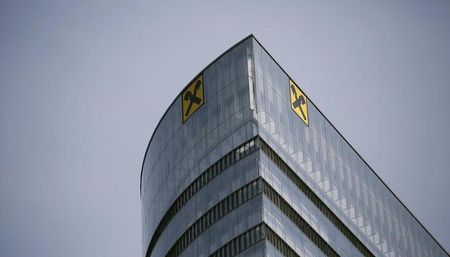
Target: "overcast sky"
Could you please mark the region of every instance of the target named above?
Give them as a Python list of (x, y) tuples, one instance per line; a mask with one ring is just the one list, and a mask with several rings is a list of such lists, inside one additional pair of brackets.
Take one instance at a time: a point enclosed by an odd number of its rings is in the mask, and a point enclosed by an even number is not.
[(194, 1), (28, 1), (0, 1), (0, 257), (142, 256), (139, 181), (142, 158), (152, 132), (165, 110), (179, 92), (196, 74), (221, 53), (252, 32), (332, 122), (406, 205), (446, 249), (450, 250), (450, 189), (449, 185), (450, 128), (450, 1), (425, 0), (351, 1)]

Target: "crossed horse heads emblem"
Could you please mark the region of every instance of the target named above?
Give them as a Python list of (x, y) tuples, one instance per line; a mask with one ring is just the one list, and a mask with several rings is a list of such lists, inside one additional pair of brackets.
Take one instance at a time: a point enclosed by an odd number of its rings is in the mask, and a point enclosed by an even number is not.
[(307, 103), (304, 96), (302, 95), (298, 96), (298, 94), (296, 90), (294, 85), (291, 84), (291, 90), (294, 96), (295, 100), (292, 104), (292, 105), (294, 109), (299, 108), (299, 109), (304, 120), (308, 119), (307, 118), (306, 115), (303, 110), (301, 106)]
[(200, 88), (202, 83), (201, 80), (197, 80), (193, 92), (189, 91), (186, 92), (184, 96), (184, 100), (187, 101), (189, 101), (189, 104), (185, 114), (186, 117), (189, 116), (192, 106), (194, 103), (198, 105), (200, 105), (202, 101), (202, 99), (201, 98), (197, 96), (197, 94)]

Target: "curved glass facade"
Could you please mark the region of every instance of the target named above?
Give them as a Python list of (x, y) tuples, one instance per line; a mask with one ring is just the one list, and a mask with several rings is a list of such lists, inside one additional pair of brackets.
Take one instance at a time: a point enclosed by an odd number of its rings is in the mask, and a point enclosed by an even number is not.
[[(253, 36), (248, 36), (209, 65), (184, 89), (167, 110), (153, 134), (145, 154), (141, 177), (141, 190), (143, 235), (142, 240), (144, 256), (319, 256), (449, 256), (445, 251), (401, 203), (354, 150), (300, 90), (295, 91), (289, 77), (256, 40)], [(299, 105), (305, 108), (295, 111)]]

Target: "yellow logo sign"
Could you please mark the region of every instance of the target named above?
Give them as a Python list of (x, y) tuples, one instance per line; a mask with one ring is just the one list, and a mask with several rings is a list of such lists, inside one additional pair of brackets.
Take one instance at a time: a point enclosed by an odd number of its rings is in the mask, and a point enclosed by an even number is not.
[(202, 73), (183, 91), (182, 96), (182, 118), (183, 124), (189, 118), (193, 115), (193, 113), (203, 105), (204, 101), (203, 78)]
[(300, 89), (291, 79), (290, 82), (290, 90), (291, 106), (293, 110), (303, 121), (306, 125), (309, 125), (307, 99), (303, 92)]

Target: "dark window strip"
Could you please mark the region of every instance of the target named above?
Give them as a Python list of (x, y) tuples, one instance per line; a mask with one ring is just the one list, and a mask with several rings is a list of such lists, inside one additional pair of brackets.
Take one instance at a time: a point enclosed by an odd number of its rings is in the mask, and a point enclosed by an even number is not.
[(271, 229), (268, 225), (264, 224), (263, 228), (266, 239), (284, 256), (289, 257), (300, 257), (288, 244)]
[(246, 157), (257, 149), (256, 146), (262, 149), (266, 154), (280, 169), (287, 177), (291, 179), (294, 183), (319, 209), (350, 241), (364, 256), (371, 257), (375, 257), (366, 247), (326, 205), (320, 199), (295, 173), (276, 153), (273, 149), (259, 137), (253, 138), (233, 150), (212, 165), (188, 186), (169, 209), (163, 217), (154, 234), (148, 248), (146, 256), (149, 257), (158, 239), (169, 222), (186, 203), (196, 193), (214, 178), (220, 174), (224, 170), (239, 160)]
[[(340, 257), (334, 250), (308, 223), (263, 179), (259, 178), (232, 193), (223, 200), (214, 206), (198, 219), (182, 234), (170, 249), (165, 257), (177, 257), (196, 239), (207, 229), (223, 217), (249, 200), (262, 193), (268, 197), (309, 239), (326, 255), (332, 257)], [(224, 256), (234, 256), (227, 254), (233, 253), (237, 254), (235, 247), (242, 250), (248, 248), (246, 242), (243, 246), (230, 246), (231, 248), (225, 248), (217, 253), (221, 255), (224, 250)], [(280, 241), (273, 241), (274, 245), (284, 254), (290, 254), (286, 247), (280, 248)], [(293, 255), (284, 255), (288, 257)]]
[(265, 227), (263, 222), (257, 225), (242, 233), (231, 240), (211, 254), (209, 257), (230, 257), (235, 256), (241, 253), (251, 247), (255, 245), (265, 239)]
[(225, 216), (245, 203), (262, 193), (261, 187), (262, 179), (257, 179), (235, 191), (217, 204), (211, 208), (191, 225), (178, 239), (170, 249), (166, 255), (166, 257), (174, 257), (178, 256), (196, 239), (207, 229)]
[(287, 243), (272, 230), (269, 226), (264, 223), (261, 223), (242, 233), (231, 240), (211, 254), (210, 253), (209, 257), (232, 257), (237, 255), (243, 252), (264, 240), (269, 241), (283, 256), (290, 257), (300, 257)]
[(282, 198), (266, 181), (262, 180), (262, 184), (263, 192), (287, 217), (316, 245), (326, 256), (335, 257), (340, 257), (335, 251), (308, 223), (291, 207), (289, 203)]
[(258, 136), (256, 143), (260, 149), (264, 152), (273, 163), (277, 165), (280, 170), (308, 197), (316, 206), (344, 235), (364, 256), (369, 257), (376, 257), (351, 231), (333, 212), (307, 185), (282, 159), (270, 146), (259, 137)]
[(255, 137), (245, 142), (228, 153), (209, 167), (192, 182), (178, 197), (164, 215), (152, 236), (147, 250), (146, 257), (150, 257), (151, 254), (160, 236), (172, 219), (178, 212), (192, 197), (212, 180), (234, 164), (252, 153), (256, 150)]

